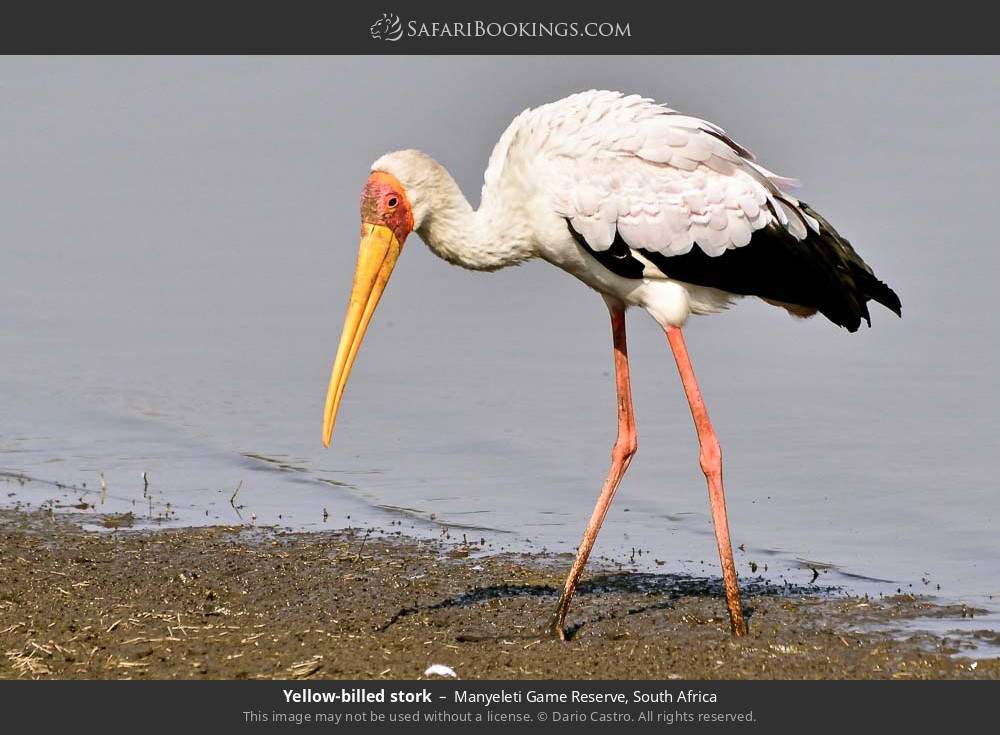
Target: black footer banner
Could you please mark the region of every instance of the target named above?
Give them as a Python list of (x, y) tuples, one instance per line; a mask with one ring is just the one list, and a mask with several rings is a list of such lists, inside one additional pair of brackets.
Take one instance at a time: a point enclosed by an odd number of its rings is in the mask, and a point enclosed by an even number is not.
[(68, 732), (85, 721), (105, 732), (252, 732), (294, 728), (360, 730), (512, 728), (535, 731), (594, 729), (725, 729), (767, 732), (822, 732), (834, 729), (892, 727), (894, 731), (918, 731), (995, 721), (993, 701), (998, 685), (990, 682), (739, 682), (632, 681), (542, 682), (433, 681), (281, 682), (0, 682), (5, 728), (8, 732)]

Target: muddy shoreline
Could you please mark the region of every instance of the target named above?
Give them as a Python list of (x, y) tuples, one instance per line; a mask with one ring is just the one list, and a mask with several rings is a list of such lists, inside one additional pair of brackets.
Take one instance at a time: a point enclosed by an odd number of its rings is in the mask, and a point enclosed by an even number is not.
[(1000, 678), (1000, 659), (965, 659), (956, 640), (926, 633), (903, 635), (891, 631), (893, 625), (923, 616), (959, 618), (977, 613), (963, 606), (942, 606), (908, 595), (872, 600), (743, 579), (751, 632), (745, 639), (731, 640), (719, 580), (660, 574), (632, 574), (593, 565), (570, 613), (573, 638), (565, 644), (544, 634), (569, 560), (565, 554), (483, 554), (477, 545), (413, 540), (387, 531), (302, 533), (242, 526), (133, 532), (128, 516), (105, 518), (105, 532), (84, 531), (68, 517), (6, 509), (0, 517), (0, 678), (419, 678), (432, 663), (451, 666), (461, 678), (711, 679), (715, 678)]

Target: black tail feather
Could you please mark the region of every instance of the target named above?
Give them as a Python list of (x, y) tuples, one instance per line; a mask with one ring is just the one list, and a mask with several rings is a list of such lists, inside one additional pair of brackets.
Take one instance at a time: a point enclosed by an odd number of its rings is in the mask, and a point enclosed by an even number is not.
[[(800, 208), (820, 224), (819, 240), (840, 253), (851, 274), (856, 290), (861, 299), (862, 314), (870, 328), (871, 324), (866, 302), (872, 300), (884, 306), (901, 317), (902, 306), (900, 299), (893, 289), (875, 276), (872, 270), (857, 253), (846, 239), (842, 237), (827, 221), (807, 204), (800, 202)], [(849, 325), (842, 325), (853, 331)]]
[(819, 233), (809, 228), (805, 240), (798, 240), (784, 227), (772, 225), (755, 232), (749, 245), (729, 250), (717, 257), (708, 256), (697, 246), (685, 255), (671, 256), (645, 250), (639, 251), (667, 276), (673, 279), (716, 288), (737, 294), (758, 296), (769, 301), (802, 307), (822, 313), (832, 322), (853, 332), (859, 328), (862, 319), (872, 324), (867, 302), (873, 300), (901, 316), (901, 300), (888, 285), (878, 279), (846, 239), (842, 238), (826, 220), (801, 201), (800, 208), (819, 223)]

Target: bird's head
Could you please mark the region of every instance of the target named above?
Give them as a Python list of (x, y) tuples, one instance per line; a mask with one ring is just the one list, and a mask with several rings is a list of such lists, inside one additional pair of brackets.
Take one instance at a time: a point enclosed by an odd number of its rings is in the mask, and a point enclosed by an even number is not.
[(399, 256), (405, 239), (414, 228), (414, 214), (406, 190), (397, 177), (379, 168), (376, 161), (376, 170), (372, 171), (362, 191), (361, 200), (361, 232), (360, 245), (349, 304), (325, 402), (323, 440), (325, 447), (329, 445), (338, 409), (349, 374), (367, 327)]

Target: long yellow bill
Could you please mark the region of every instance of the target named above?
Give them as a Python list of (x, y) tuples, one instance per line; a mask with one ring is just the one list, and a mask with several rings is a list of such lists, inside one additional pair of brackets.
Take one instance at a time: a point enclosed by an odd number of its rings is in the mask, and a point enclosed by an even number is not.
[(323, 434), (323, 445), (329, 446), (337, 413), (348, 377), (364, 335), (373, 314), (401, 251), (401, 246), (391, 229), (385, 226), (365, 223), (362, 227), (362, 234), (350, 300), (336, 357), (334, 362), (325, 404)]

